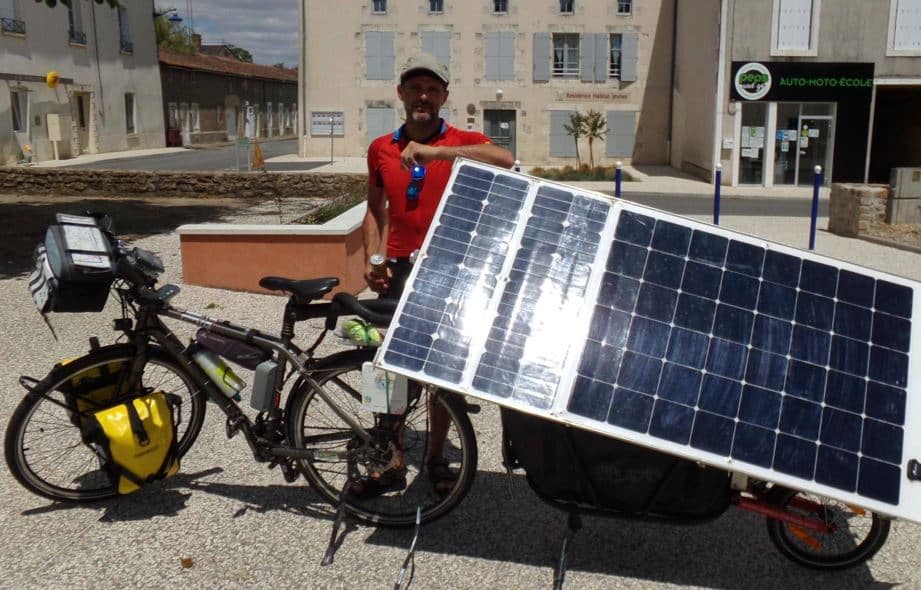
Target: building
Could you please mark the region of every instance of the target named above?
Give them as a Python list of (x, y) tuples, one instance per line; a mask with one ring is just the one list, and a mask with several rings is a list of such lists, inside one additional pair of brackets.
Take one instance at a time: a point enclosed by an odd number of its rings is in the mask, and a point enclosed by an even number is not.
[(671, 165), (709, 179), (717, 162), (722, 163), (724, 184), (812, 185), (814, 165), (822, 166), (824, 182), (888, 182), (893, 167), (921, 165), (921, 0), (895, 0), (868, 2), (857, 0), (698, 0), (678, 3), (671, 161)]
[[(60, 4), (55, 9), (35, 0), (0, 0), (0, 165), (25, 160), (40, 161), (82, 154), (164, 146), (164, 127), (161, 108), (162, 100), (153, 21), (153, 0), (123, 1), (118, 9), (89, 0), (73, 0), (71, 8)], [(49, 72), (55, 72), (57, 84), (47, 82)]]
[(227, 141), (239, 136), (254, 137), (293, 137), (297, 108), (297, 70), (242, 62), (236, 59), (203, 54), (187, 55), (160, 49), (160, 61), (163, 90), (162, 110), (166, 118), (170, 145), (204, 144)]
[[(670, 97), (674, 25), (674, 2), (658, 0), (476, 0), (470, 3), (457, 0), (364, 0), (337, 3), (334, 11), (324, 0), (300, 0), (301, 51), (300, 104), (304, 105), (298, 134), (303, 140), (299, 148), (302, 156), (328, 155), (331, 138), (338, 155), (362, 156), (373, 137), (394, 131), (405, 115), (395, 89), (401, 65), (413, 54), (424, 51), (436, 56), (451, 69), (450, 95), (441, 116), (460, 128), (481, 130), (528, 164), (576, 164), (576, 145), (564, 128), (573, 112), (599, 111), (605, 118), (607, 133), (592, 145), (595, 161), (663, 164), (668, 160)], [(589, 161), (588, 144), (584, 139), (579, 149), (583, 161)]]

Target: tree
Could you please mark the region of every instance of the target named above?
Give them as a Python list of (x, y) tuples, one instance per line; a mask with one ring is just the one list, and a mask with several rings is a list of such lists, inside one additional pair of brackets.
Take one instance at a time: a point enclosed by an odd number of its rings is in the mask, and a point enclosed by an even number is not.
[(593, 141), (597, 139), (599, 140), (604, 138), (606, 130), (606, 121), (602, 113), (593, 110), (589, 110), (582, 120), (583, 124), (583, 132), (588, 140), (590, 159), (590, 166), (593, 170), (595, 167), (593, 153)]
[(229, 51), (233, 54), (235, 58), (242, 62), (250, 63), (254, 62), (251, 54), (248, 50), (229, 44), (225, 45)]
[[(66, 6), (70, 7), (73, 0), (34, 0), (39, 3), (44, 2), (48, 7), (53, 8), (56, 6), (58, 2)], [(113, 8), (121, 6), (120, 0), (95, 0), (96, 4), (101, 4), (106, 3)]]
[(585, 116), (577, 111), (570, 115), (570, 124), (563, 124), (563, 127), (567, 134), (574, 138), (577, 163), (577, 167), (581, 167), (581, 162), (579, 148), (579, 139), (585, 135)]
[(178, 23), (172, 22), (167, 18), (167, 13), (158, 11), (154, 21), (156, 40), (158, 47), (178, 53), (190, 55), (195, 53), (196, 49), (194, 45), (191, 41), (191, 32), (188, 27), (182, 27)]

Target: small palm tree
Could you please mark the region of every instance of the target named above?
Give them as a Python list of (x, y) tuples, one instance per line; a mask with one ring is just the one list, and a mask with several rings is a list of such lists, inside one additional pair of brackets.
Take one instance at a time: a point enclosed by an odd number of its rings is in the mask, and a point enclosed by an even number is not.
[(583, 134), (587, 137), (588, 141), (590, 160), (590, 166), (593, 170), (595, 167), (593, 153), (593, 141), (603, 139), (606, 131), (606, 121), (602, 113), (590, 109), (583, 119)]
[(567, 126), (564, 122), (563, 127), (567, 134), (574, 138), (575, 147), (577, 162), (577, 167), (581, 167), (581, 162), (579, 148), (579, 141), (581, 137), (585, 135), (585, 116), (577, 111), (570, 115), (570, 122)]

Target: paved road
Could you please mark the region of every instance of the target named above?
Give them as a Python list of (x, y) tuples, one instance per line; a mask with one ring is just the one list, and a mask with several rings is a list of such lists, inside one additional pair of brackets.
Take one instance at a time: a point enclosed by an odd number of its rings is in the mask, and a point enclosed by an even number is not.
[[(734, 196), (721, 198), (720, 217), (736, 216), (761, 217), (808, 218), (811, 214), (811, 199), (807, 197), (789, 197), (791, 198)], [(713, 206), (713, 197), (709, 195), (677, 195), (673, 193), (656, 193), (624, 192), (623, 199), (679, 215), (694, 217), (707, 216), (712, 220)], [(821, 200), (819, 206), (819, 217), (828, 217), (828, 200)], [(613, 194), (611, 190), (606, 194)]]
[[(190, 149), (182, 152), (145, 156), (113, 159), (72, 166), (73, 168), (117, 170), (168, 171), (230, 171), (235, 170), (237, 156), (234, 145), (203, 149)], [(295, 139), (259, 141), (265, 159), (297, 153), (297, 143)], [(323, 162), (292, 162), (270, 163), (266, 166), (269, 171), (305, 171), (320, 166)], [(239, 159), (244, 170), (246, 165), (246, 154), (241, 149)]]

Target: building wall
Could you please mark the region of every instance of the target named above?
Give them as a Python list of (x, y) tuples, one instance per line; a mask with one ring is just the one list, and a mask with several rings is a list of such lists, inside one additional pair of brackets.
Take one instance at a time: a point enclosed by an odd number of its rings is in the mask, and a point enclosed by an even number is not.
[(712, 167), (716, 100), (717, 74), (716, 65), (719, 53), (720, 15), (720, 0), (696, 0), (693, 4), (678, 1), (673, 111), (672, 124), (671, 166), (708, 179)]
[[(106, 4), (101, 5), (91, 0), (78, 0), (85, 43), (72, 43), (69, 38), (67, 9), (62, 4), (53, 9), (32, 0), (13, 0), (18, 2), (20, 18), (26, 25), (25, 35), (0, 32), (0, 163), (11, 163), (19, 159), (20, 148), (12, 129), (11, 90), (21, 90), (27, 93), (30, 124), (27, 141), (34, 151), (33, 161), (53, 159), (53, 145), (48, 139), (47, 114), (58, 114), (64, 116), (66, 140), (57, 143), (60, 157), (89, 153), (164, 146), (164, 128), (161, 105), (162, 101), (153, 20), (153, 0), (135, 0), (123, 3), (127, 10), (128, 27), (132, 51), (123, 51), (121, 45), (118, 12)], [(129, 135), (126, 125), (125, 93), (134, 93), (135, 133)], [(86, 127), (80, 130), (76, 94), (84, 94)], [(44, 82), (45, 74), (53, 69), (63, 82), (52, 90)]]
[[(509, 0), (507, 14), (494, 13), (492, 0), (445, 0), (443, 14), (430, 14), (428, 0), (389, 0), (386, 14), (372, 14), (370, 0), (338, 3), (334, 11), (323, 0), (302, 0), (302, 90), (306, 104), (301, 109), (305, 131), (300, 154), (319, 157), (330, 153), (329, 131), (311, 135), (311, 113), (341, 112), (345, 116), (341, 129), (332, 129), (336, 154), (358, 156), (366, 154), (368, 107), (389, 107), (395, 110), (395, 127), (405, 115), (396, 95), (397, 73), (408, 57), (422, 50), (421, 31), (446, 31), (450, 37), (451, 84), (443, 115), (455, 126), (484, 131), (484, 109), (514, 110), (517, 130), (516, 157), (526, 164), (575, 164), (575, 158), (550, 156), (550, 127), (552, 111), (625, 111), (637, 113), (634, 124), (635, 142), (631, 155), (605, 158), (605, 143), (594, 144), (595, 160), (610, 163), (616, 159), (637, 163), (665, 163), (668, 159), (667, 142), (670, 102), (673, 5), (672, 0), (634, 1), (631, 16), (617, 15), (617, 0), (576, 0), (574, 14), (561, 15), (557, 0)], [(534, 33), (638, 33), (636, 81), (581, 82), (579, 78), (533, 81)], [(515, 31), (514, 80), (486, 80), (485, 34), (496, 31)], [(366, 80), (366, 31), (392, 31), (394, 35), (394, 76), (392, 80)], [(586, 143), (580, 150), (587, 161)]]
[[(297, 85), (294, 81), (288, 82), (258, 78), (251, 78), (180, 68), (162, 64), (161, 69), (163, 84), (163, 107), (168, 127), (180, 129), (184, 127), (189, 131), (184, 138), (195, 144), (220, 142), (229, 139), (229, 130), (236, 130), (236, 136), (243, 136), (245, 128), (245, 105), (253, 106), (257, 116), (258, 128), (255, 132), (255, 137), (270, 137), (293, 136), (297, 103)], [(175, 114), (185, 112), (180, 105), (194, 105), (198, 107), (199, 125), (196, 131), (190, 121), (184, 121)], [(267, 103), (271, 103), (271, 130), (269, 126)], [(227, 116), (236, 117), (236, 125), (228, 125)], [(278, 104), (283, 105), (284, 118), (279, 117)]]

